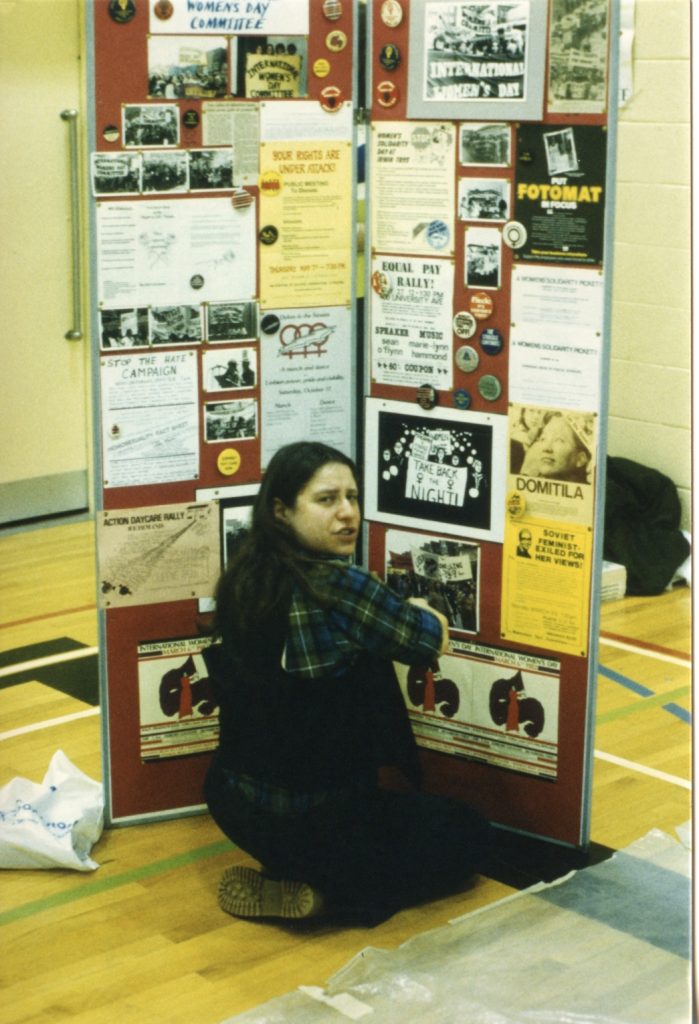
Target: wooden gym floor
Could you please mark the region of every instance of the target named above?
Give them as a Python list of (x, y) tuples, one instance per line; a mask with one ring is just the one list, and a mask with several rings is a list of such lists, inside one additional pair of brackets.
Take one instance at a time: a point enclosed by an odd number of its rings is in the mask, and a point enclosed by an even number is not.
[[(122, 1024), (214, 1024), (302, 985), (321, 985), (366, 945), (394, 948), (410, 937), (514, 892), (505, 882), (480, 877), (467, 892), (404, 912), (375, 929), (288, 926), (236, 920), (220, 912), (215, 899), (219, 875), (228, 864), (249, 862), (244, 854), (229, 847), (207, 815), (107, 831), (92, 852), (100, 870), (84, 874), (67, 871), (4, 871), (1, 876), (0, 923), (2, 927), (2, 1024), (100, 1024), (118, 1021)], [(19, 775), (41, 781), (53, 752), (60, 749), (91, 778), (101, 779), (99, 716), (89, 679), (94, 677), (97, 639), (93, 524), (81, 521), (18, 532), (0, 532), (0, 609), (0, 785)], [(591, 832), (593, 846), (605, 849), (623, 848), (655, 828), (669, 833), (690, 819), (691, 736), (691, 594), (685, 586), (653, 598), (628, 598), (603, 605)], [(46, 645), (41, 652), (69, 652), (72, 686), (60, 688), (66, 672), (31, 663), (33, 645)]]

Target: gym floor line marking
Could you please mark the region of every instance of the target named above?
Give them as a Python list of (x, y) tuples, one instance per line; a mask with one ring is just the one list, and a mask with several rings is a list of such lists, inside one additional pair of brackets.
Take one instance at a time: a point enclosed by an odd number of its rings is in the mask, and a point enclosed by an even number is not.
[(100, 714), (100, 707), (90, 707), (88, 709), (20, 727), (4, 732), (0, 733), (0, 741), (11, 739), (21, 735), (68, 723), (72, 721), (93, 716)]
[(93, 610), (96, 610), (96, 603), (68, 609), (62, 609), (57, 611), (45, 613), (23, 619), (0, 623), (0, 629), (5, 629), (17, 626), (39, 622), (52, 618), (80, 613)]
[(232, 851), (235, 847), (229, 840), (223, 840), (118, 874), (114, 876), (100, 879), (93, 875), (90, 883), (61, 892), (0, 912), (0, 925), (9, 924), (58, 907), (103, 893), (107, 891), (191, 864), (195, 862)]
[[(650, 707), (660, 706), (671, 713), (676, 714), (671, 701), (675, 698), (685, 697), (691, 694), (691, 686), (686, 686), (667, 693), (646, 696), (636, 703), (608, 711), (597, 716), (596, 721), (597, 725), (604, 724), (637, 712), (646, 710)], [(691, 723), (691, 714), (682, 708), (682, 719)]]
[(691, 790), (692, 786), (691, 781), (633, 762), (599, 750), (595, 750), (594, 754), (597, 758), (620, 766), (639, 773), (647, 775), (686, 789)]
[(41, 668), (98, 654), (99, 647), (84, 647), (73, 650), (7, 666), (0, 668), (0, 678), (22, 673), (36, 669)]
[(647, 644), (643, 642), (630, 642), (612, 635), (601, 632), (600, 637), (600, 643), (623, 650), (654, 658), (684, 667), (691, 667), (692, 660), (691, 656), (654, 645)]

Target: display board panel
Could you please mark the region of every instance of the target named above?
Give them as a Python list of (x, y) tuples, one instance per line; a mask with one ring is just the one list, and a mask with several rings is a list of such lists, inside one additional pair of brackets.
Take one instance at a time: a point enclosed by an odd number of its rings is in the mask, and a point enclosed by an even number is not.
[(369, 565), (401, 593), (426, 597), (450, 619), (451, 649), (436, 665), (398, 672), (430, 789), (470, 801), (499, 825), (578, 847), (588, 842), (596, 661), (596, 632), (606, 434), (615, 112), (613, 103), (617, 2), (595, 0), (582, 6), (562, 0), (404, 0), (371, 3), (367, 91), (370, 99), (367, 193), (371, 227), (367, 282), (367, 433), (365, 442)]
[(284, 442), (320, 438), (355, 456), (357, 373), (355, 294), (355, 121), (357, 4), (305, 0), (203, 4), (174, 0), (137, 3), (96, 0), (85, 5), (89, 63), (92, 296), (101, 666), (107, 819), (115, 823), (183, 813), (203, 806), (202, 782), (218, 732), (217, 713), (201, 656), (214, 587), (233, 537), (246, 526), (251, 501), (270, 455)]

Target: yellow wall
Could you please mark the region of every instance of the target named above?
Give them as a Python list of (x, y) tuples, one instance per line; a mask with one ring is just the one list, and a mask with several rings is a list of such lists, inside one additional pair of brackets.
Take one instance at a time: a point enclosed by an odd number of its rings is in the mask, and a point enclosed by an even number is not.
[(666, 473), (678, 487), (684, 510), (683, 528), (690, 528), (691, 443), (690, 377), (691, 335), (690, 306), (691, 280), (690, 243), (690, 0), (636, 0), (636, 29), (633, 54), (633, 98), (619, 113), (610, 398), (608, 454), (626, 457)]

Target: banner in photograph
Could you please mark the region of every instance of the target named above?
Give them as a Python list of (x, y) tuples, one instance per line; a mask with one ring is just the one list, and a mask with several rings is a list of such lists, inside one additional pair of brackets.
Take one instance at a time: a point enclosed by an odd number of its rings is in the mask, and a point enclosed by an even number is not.
[(480, 584), (480, 545), (469, 542), (389, 529), (385, 538), (385, 579), (388, 586), (402, 598), (419, 597), (427, 599), (431, 605), (447, 617), (450, 630), (475, 633), (479, 630)]
[(429, 383), (437, 389), (448, 390), (452, 388), (452, 302), (454, 275), (453, 261), (435, 259), (431, 260), (398, 256), (379, 256), (372, 261), (371, 324), (372, 378), (377, 383), (417, 387)]
[(432, 669), (395, 665), (415, 737), (419, 746), (525, 774), (554, 780), (558, 773), (560, 663), (556, 660), (455, 640), (451, 649), (460, 656), (444, 655)]
[(562, 523), (556, 520), (527, 518), (509, 518), (506, 524), (502, 577), (501, 634), (504, 639), (550, 650), (585, 657), (588, 651), (589, 612), (592, 548), (592, 528), (574, 523)]
[(209, 642), (200, 638), (187, 638), (145, 643), (138, 646), (139, 713), (140, 719), (140, 755), (143, 762), (187, 756), (214, 750), (218, 744), (219, 728), (218, 706), (201, 652)]
[(583, 125), (521, 124), (517, 130), (517, 153), (514, 195), (514, 220), (523, 226), (526, 237), (516, 252), (517, 259), (541, 262), (599, 264), (603, 263), (607, 132), (603, 126)]
[(570, 5), (569, 0), (552, 0), (549, 36), (548, 109), (550, 113), (569, 113), (602, 114), (606, 108), (609, 14), (609, 0), (588, 0), (583, 4)]

